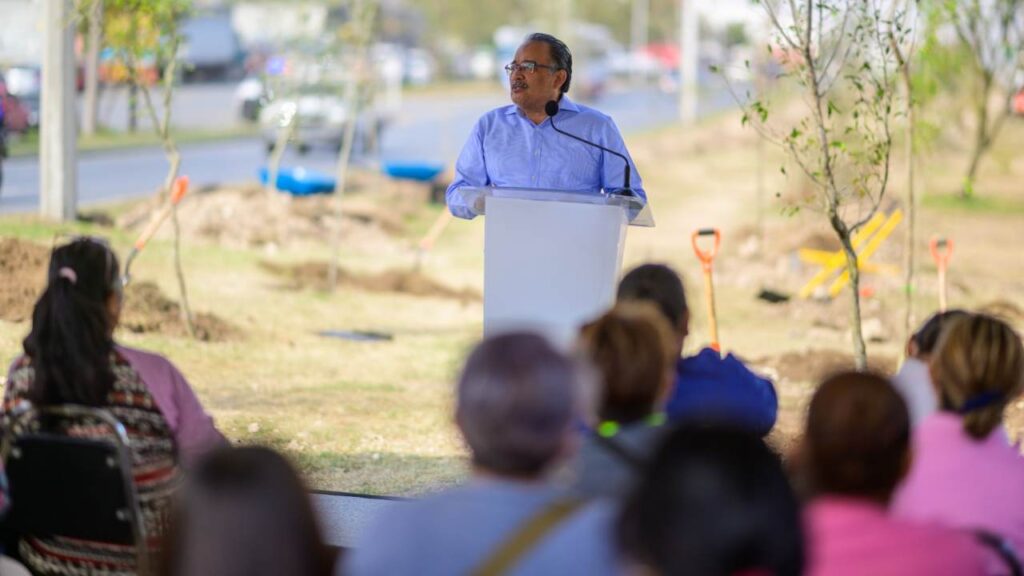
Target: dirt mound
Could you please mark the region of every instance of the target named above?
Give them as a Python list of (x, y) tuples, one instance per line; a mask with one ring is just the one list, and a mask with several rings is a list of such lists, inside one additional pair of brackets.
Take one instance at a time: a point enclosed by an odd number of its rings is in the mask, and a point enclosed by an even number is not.
[[(180, 336), (187, 336), (187, 330), (181, 319), (179, 304), (168, 298), (153, 282), (137, 282), (129, 285), (125, 292), (124, 305), (119, 328), (135, 333), (157, 333)], [(206, 313), (195, 314), (194, 322), (197, 338), (203, 341), (222, 341), (236, 337), (241, 333), (238, 329), (226, 321), (212, 314)]]
[[(250, 185), (195, 192), (185, 197), (177, 210), (183, 237), (201, 239), (225, 246), (239, 248), (269, 245), (283, 246), (312, 241), (320, 243), (330, 237), (336, 224), (333, 215), (336, 210), (332, 196), (322, 195), (295, 197), (281, 193), (268, 194), (263, 188)], [(393, 243), (393, 237), (404, 233), (403, 215), (397, 211), (387, 213), (368, 202), (361, 202), (357, 199), (346, 199), (342, 210), (341, 237), (346, 244), (371, 245), (379, 246)], [(138, 231), (145, 227), (158, 203), (154, 201), (145, 202), (118, 219), (118, 227)], [(158, 231), (157, 237), (169, 238), (173, 227), (168, 222)]]
[[(16, 238), (1, 238), (0, 244), (0, 318), (13, 323), (30, 320), (33, 307), (46, 285), (46, 269), (49, 259), (50, 250), (44, 246)], [(119, 328), (136, 333), (159, 333), (184, 336), (187, 332), (180, 319), (179, 305), (164, 295), (155, 284), (148, 282), (134, 282), (127, 289)], [(229, 323), (211, 314), (200, 313), (195, 316), (197, 335), (203, 341), (218, 341), (237, 336), (241, 332)]]
[[(418, 296), (438, 297), (458, 300), (464, 303), (480, 301), (482, 296), (471, 288), (457, 289), (445, 285), (419, 272), (412, 270), (394, 270), (373, 274), (361, 274), (338, 268), (338, 283), (342, 286), (349, 286), (372, 292), (394, 292)], [(327, 290), (328, 264), (321, 262), (307, 262), (295, 265), (281, 265), (268, 262), (260, 262), (261, 267), (286, 281), (285, 287), (292, 289), (304, 289)]]
[[(788, 352), (775, 356), (771, 356), (752, 361), (750, 365), (770, 373), (778, 379), (793, 382), (803, 382), (816, 383), (828, 375), (843, 370), (854, 369), (854, 360), (852, 354), (834, 350), (820, 349), (800, 352)], [(895, 358), (876, 354), (869, 356), (869, 369), (885, 374), (893, 374), (898, 366)]]
[(44, 246), (16, 238), (1, 238), (0, 243), (0, 319), (12, 322), (28, 320), (31, 316), (33, 306), (46, 284), (46, 268), (48, 264), (50, 251)]

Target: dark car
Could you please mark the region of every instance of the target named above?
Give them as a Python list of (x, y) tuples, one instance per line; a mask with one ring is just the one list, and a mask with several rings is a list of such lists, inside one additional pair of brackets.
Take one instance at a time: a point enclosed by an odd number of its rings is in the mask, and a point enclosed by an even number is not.
[[(41, 69), (37, 66), (14, 66), (6, 68), (3, 72), (3, 79), (7, 93), (18, 101), (28, 129), (38, 127), (39, 122), (41, 76)], [(24, 132), (26, 128), (16, 130), (9, 128), (13, 131)]]
[(18, 97), (10, 93), (7, 87), (4, 76), (0, 73), (0, 103), (3, 107), (3, 119), (4, 129), (9, 133), (25, 133), (30, 127), (29, 119), (30, 113)]

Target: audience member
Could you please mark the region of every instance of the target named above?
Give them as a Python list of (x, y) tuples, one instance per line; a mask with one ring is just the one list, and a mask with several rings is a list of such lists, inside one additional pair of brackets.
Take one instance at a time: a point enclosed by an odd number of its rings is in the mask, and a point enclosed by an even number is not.
[(576, 365), (539, 336), (526, 334), (506, 334), (485, 340), (470, 354), (456, 389), (455, 421), (471, 453), (472, 477), (465, 485), (389, 509), (360, 536), (359, 543), (346, 560), (347, 575), (554, 574), (615, 574), (618, 568), (610, 543), (610, 511), (601, 504), (581, 507), (545, 480), (550, 469), (572, 453), (577, 437), (573, 422), (578, 417), (582, 374)]
[(671, 576), (727, 576), (750, 575), (796, 576), (803, 572), (803, 539), (798, 502), (789, 485), (779, 460), (756, 434), (746, 430), (708, 426), (683, 425), (670, 433), (653, 456), (651, 464), (626, 502), (618, 526), (618, 541), (632, 573)]
[(597, 403), (598, 423), (584, 436), (578, 455), (572, 466), (574, 474), (574, 489), (583, 497), (623, 497), (664, 431), (664, 404), (673, 379), (676, 356), (673, 336), (665, 320), (653, 305), (645, 303), (623, 303), (581, 329), (579, 344), (581, 352), (600, 374)]
[(797, 459), (813, 495), (807, 511), (809, 575), (813, 576), (892, 575), (966, 576), (985, 573), (985, 554), (968, 533), (891, 518), (887, 510), (893, 492), (906, 473), (911, 458), (909, 417), (905, 403), (887, 380), (867, 373), (842, 373), (829, 378), (821, 385), (811, 401), (803, 443)]
[[(148, 533), (158, 540), (165, 528), (168, 498), (179, 482), (178, 451), (189, 453), (224, 442), (182, 376), (167, 360), (155, 355), (115, 345), (112, 336), (121, 310), (122, 288), (116, 256), (101, 240), (80, 238), (55, 249), (50, 257), (47, 286), (34, 307), (31, 330), (23, 344), (25, 355), (15, 361), (9, 372), (0, 419), (0, 427), (12, 426), (14, 416), (26, 408), (73, 404), (110, 409), (125, 426), (130, 442), (136, 487)], [(58, 537), (26, 538), (19, 545), (20, 556), (36, 571), (45, 566), (47, 573), (79, 573), (83, 566), (95, 566), (99, 561), (113, 571), (134, 571), (134, 550), (97, 543), (71, 543)], [(86, 437), (108, 435), (104, 426), (76, 426), (69, 422), (64, 425), (67, 434)]]
[(906, 357), (899, 371), (892, 377), (892, 384), (905, 400), (910, 414), (912, 427), (916, 428), (924, 418), (936, 411), (938, 405), (936, 392), (930, 376), (928, 364), (943, 329), (951, 324), (953, 320), (965, 316), (967, 312), (960, 310), (950, 310), (934, 314), (910, 338), (906, 347)]
[(972, 314), (956, 320), (943, 332), (931, 360), (931, 375), (939, 394), (939, 411), (926, 418), (914, 432), (915, 457), (911, 472), (894, 500), (894, 514), (904, 518), (932, 521), (968, 529), (984, 531), (1009, 540), (1020, 555), (1024, 553), (1024, 459), (1016, 448), (1010, 444), (1003, 422), (1004, 409), (1024, 390), (1024, 350), (1019, 336), (1005, 322), (986, 316)]
[(771, 381), (754, 374), (741, 361), (731, 354), (724, 356), (707, 347), (693, 357), (680, 358), (689, 329), (689, 313), (681, 279), (671, 268), (659, 264), (646, 264), (632, 270), (622, 280), (618, 289), (618, 301), (642, 300), (654, 303), (673, 327), (675, 335), (676, 378), (665, 410), (670, 421), (719, 420), (740, 425), (765, 436), (773, 427), (777, 416), (778, 400)]
[(163, 576), (327, 576), (333, 572), (333, 554), (323, 541), (308, 493), (299, 476), (285, 458), (270, 449), (259, 447), (220, 448), (204, 456), (190, 472), (186, 487), (177, 503), (171, 530), (164, 551)]

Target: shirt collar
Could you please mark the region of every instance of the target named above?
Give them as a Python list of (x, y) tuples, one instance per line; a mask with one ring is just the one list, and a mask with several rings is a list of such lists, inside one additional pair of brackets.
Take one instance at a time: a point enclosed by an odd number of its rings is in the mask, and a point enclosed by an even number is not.
[[(559, 111), (569, 111), (578, 113), (580, 110), (579, 106), (574, 102), (565, 94), (563, 94), (559, 101)], [(520, 113), (520, 109), (517, 105), (513, 104), (506, 108), (506, 114), (511, 115)]]

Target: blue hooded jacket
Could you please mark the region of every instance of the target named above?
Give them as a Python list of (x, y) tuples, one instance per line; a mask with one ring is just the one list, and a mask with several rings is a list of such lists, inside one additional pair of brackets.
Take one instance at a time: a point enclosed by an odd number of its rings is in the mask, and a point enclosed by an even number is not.
[(769, 433), (777, 419), (778, 401), (777, 394), (771, 381), (755, 374), (731, 353), (724, 357), (710, 348), (704, 348), (697, 355), (680, 359), (677, 363), (675, 385), (665, 410), (671, 422), (715, 420), (733, 423), (762, 435)]

